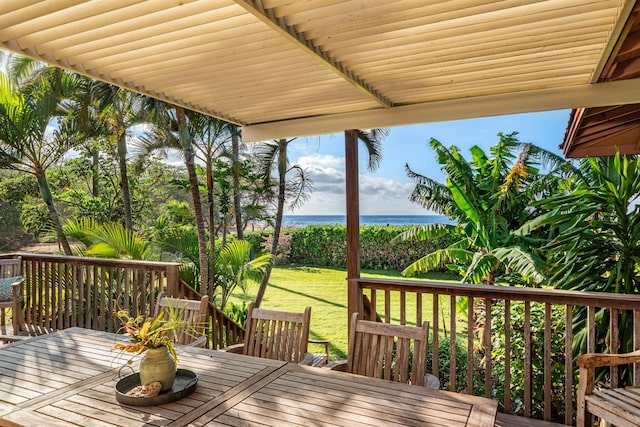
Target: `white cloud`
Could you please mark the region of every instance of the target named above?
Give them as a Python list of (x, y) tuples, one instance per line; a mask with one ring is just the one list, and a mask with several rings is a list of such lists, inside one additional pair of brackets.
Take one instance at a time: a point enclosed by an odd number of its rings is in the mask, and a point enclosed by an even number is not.
[[(287, 213), (302, 215), (345, 215), (346, 208), (344, 159), (336, 156), (319, 154), (302, 156), (295, 162), (309, 171), (313, 184), (313, 192), (309, 200), (301, 207), (292, 212)], [(379, 215), (383, 214), (412, 215), (428, 214), (432, 213), (409, 201), (409, 197), (414, 187), (414, 183), (403, 183), (384, 177), (380, 177), (361, 173), (359, 177), (360, 203), (360, 213), (364, 215)]]

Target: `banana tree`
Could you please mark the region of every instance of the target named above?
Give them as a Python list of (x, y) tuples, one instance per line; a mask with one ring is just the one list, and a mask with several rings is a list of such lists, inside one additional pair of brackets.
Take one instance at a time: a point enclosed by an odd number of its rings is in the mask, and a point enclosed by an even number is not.
[[(471, 160), (465, 159), (456, 145), (448, 148), (433, 138), (429, 145), (436, 153), (438, 161), (447, 176), (445, 184), (419, 174), (406, 165), (407, 175), (417, 182), (410, 199), (428, 209), (449, 217), (455, 224), (431, 224), (417, 227), (399, 235), (396, 239), (427, 239), (449, 235), (455, 242), (448, 247), (427, 254), (407, 267), (401, 274), (408, 276), (420, 272), (447, 267), (461, 274), (463, 282), (472, 283), (494, 284), (501, 276), (522, 284), (539, 285), (544, 281), (544, 261), (536, 249), (538, 236), (522, 236), (515, 231), (537, 214), (536, 209), (531, 207), (534, 201), (553, 192), (562, 185), (562, 178), (573, 173), (572, 164), (534, 145), (519, 142), (516, 132), (508, 135), (500, 134), (498, 144), (491, 147), (489, 156), (478, 146), (470, 147)], [(542, 166), (550, 169), (548, 173), (539, 172)]]

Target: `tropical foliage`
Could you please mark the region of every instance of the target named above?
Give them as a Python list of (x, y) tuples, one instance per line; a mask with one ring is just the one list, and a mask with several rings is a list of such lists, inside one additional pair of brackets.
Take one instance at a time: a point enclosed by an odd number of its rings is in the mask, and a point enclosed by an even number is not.
[[(566, 289), (635, 294), (640, 293), (640, 207), (636, 204), (640, 193), (640, 168), (636, 157), (617, 155), (610, 157), (584, 159), (580, 164), (581, 177), (575, 180), (575, 187), (571, 192), (555, 195), (539, 202), (538, 206), (549, 211), (527, 224), (526, 231), (534, 232), (540, 229), (548, 230), (556, 236), (543, 248), (551, 254), (552, 267), (550, 271), (550, 283), (559, 288)], [(624, 312), (619, 320), (621, 352), (633, 351), (632, 319), (629, 313)], [(586, 313), (577, 313), (574, 322), (576, 333), (574, 344), (576, 349), (586, 349), (586, 329), (584, 325)], [(601, 327), (598, 333), (598, 347), (604, 347), (608, 341), (608, 311), (598, 310), (596, 314), (597, 322)]]
[(516, 133), (499, 135), (499, 142), (486, 153), (478, 146), (470, 147), (471, 160), (466, 160), (456, 146), (447, 147), (433, 138), (429, 145), (435, 152), (446, 178), (444, 184), (420, 174), (406, 165), (407, 175), (416, 181), (416, 186), (411, 196), (411, 200), (437, 213), (448, 216), (454, 224), (431, 224), (414, 228), (399, 235), (398, 240), (423, 239), (436, 239), (445, 236), (456, 236), (455, 241), (449, 246), (429, 253), (411, 264), (403, 271), (403, 275), (412, 275), (418, 272), (436, 269), (445, 266), (460, 274), (464, 282), (492, 284), (508, 277), (510, 282), (539, 285), (545, 280), (543, 256), (535, 248), (538, 244), (536, 238), (542, 236), (524, 236), (514, 232), (538, 214), (537, 210), (531, 207), (533, 202), (552, 194), (562, 188), (565, 176), (574, 172), (571, 165), (559, 157), (533, 145), (520, 142)]

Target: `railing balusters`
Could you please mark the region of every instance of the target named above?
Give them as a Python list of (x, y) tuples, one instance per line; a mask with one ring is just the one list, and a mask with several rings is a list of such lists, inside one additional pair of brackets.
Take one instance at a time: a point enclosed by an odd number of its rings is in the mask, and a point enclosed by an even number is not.
[(596, 344), (595, 321), (595, 306), (588, 306), (587, 309), (587, 353), (592, 353), (596, 351)]
[(532, 405), (532, 392), (531, 388), (532, 384), (531, 382), (532, 378), (531, 376), (532, 366), (531, 341), (531, 305), (530, 301), (525, 301), (524, 304), (525, 308), (524, 329), (525, 354), (524, 383), (524, 417), (531, 417)]
[(391, 323), (391, 293), (389, 290), (385, 290), (385, 311), (384, 322), (389, 323)]
[(57, 292), (57, 329), (64, 329), (64, 317), (63, 319), (65, 309), (64, 305), (63, 292), (63, 283), (67, 284), (66, 283), (65, 265), (58, 262), (57, 267), (57, 277), (58, 281)]
[(467, 300), (468, 305), (467, 308), (467, 377), (467, 394), (473, 395), (473, 378), (474, 374), (473, 367), (473, 353), (474, 331), (475, 324), (474, 313), (474, 297), (468, 297)]
[(483, 337), (484, 339), (485, 367), (485, 397), (491, 397), (492, 389), (492, 342), (491, 338), (492, 322), (492, 300), (486, 297), (485, 302), (485, 321)]
[(449, 375), (450, 379), (449, 384), (449, 390), (454, 392), (457, 391), (456, 378), (456, 338), (457, 334), (456, 313), (456, 297), (452, 295), (450, 297), (450, 331), (449, 346), (450, 358)]
[(572, 352), (573, 340), (573, 305), (566, 305), (565, 312), (565, 424), (571, 425), (573, 420), (573, 356)]
[(505, 311), (504, 315), (505, 335), (505, 356), (504, 365), (505, 363), (504, 373), (505, 377), (504, 382), (504, 397), (503, 401), (505, 413), (510, 413), (511, 407), (511, 300), (505, 300)]
[(43, 291), (46, 286), (46, 282), (43, 279), (43, 264), (39, 262), (38, 267), (38, 284), (44, 284), (44, 286), (38, 286), (37, 289), (38, 290), (37, 301), (38, 307), (37, 311), (38, 325), (40, 328), (44, 327), (43, 306)]
[(370, 295), (370, 309), (369, 318), (370, 320), (375, 321), (377, 313), (377, 309), (376, 302), (377, 293), (375, 289), (372, 289)]
[(545, 303), (545, 312), (544, 317), (545, 321), (544, 330), (544, 360), (543, 364), (544, 368), (544, 418), (547, 422), (551, 420), (551, 344), (552, 340), (551, 333), (551, 303)]
[[(634, 339), (633, 337), (634, 350), (640, 350), (640, 310), (633, 310)], [(639, 382), (640, 374), (640, 363), (635, 363), (633, 368), (634, 376), (633, 375), (634, 384), (637, 384)]]
[[(618, 338), (619, 331), (618, 326), (618, 310), (614, 309), (610, 309), (610, 328), (609, 333), (610, 337), (609, 339), (610, 343), (609, 350), (611, 354), (617, 354), (619, 349)], [(618, 365), (611, 367), (610, 371), (611, 385), (612, 388), (618, 388)]]
[(78, 303), (75, 301), (79, 301), (80, 297), (78, 287), (78, 264), (71, 264), (71, 280), (72, 296), (71, 301), (72, 305), (71, 326), (73, 327), (78, 326)]
[(422, 323), (423, 297), (423, 293), (419, 292), (416, 295), (416, 326), (420, 326)]
[(432, 325), (433, 336), (432, 343), (432, 374), (439, 378), (439, 321), (438, 323), (439, 315), (438, 316), (439, 308), (439, 295), (435, 293), (432, 297), (432, 309), (433, 307)]
[(400, 294), (400, 324), (405, 326), (406, 322), (406, 293), (401, 291)]

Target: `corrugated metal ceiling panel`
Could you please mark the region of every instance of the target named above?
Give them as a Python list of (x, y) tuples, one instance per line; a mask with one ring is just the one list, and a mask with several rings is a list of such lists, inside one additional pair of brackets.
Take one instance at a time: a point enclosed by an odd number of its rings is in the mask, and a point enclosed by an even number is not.
[[(624, 0), (444, 0), (325, 0), (305, 1), (283, 0), (120, 0), (49, 0), (45, 2), (25, 1), (0, 3), (0, 44), (9, 49), (249, 126), (293, 119), (371, 112), (438, 101), (529, 92), (544, 89), (589, 85), (602, 67), (620, 25), (618, 21), (628, 7)], [(326, 131), (326, 126), (317, 128), (317, 134)]]

